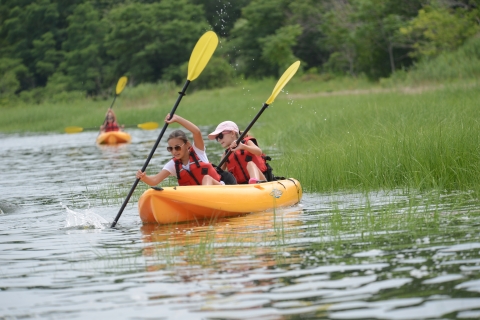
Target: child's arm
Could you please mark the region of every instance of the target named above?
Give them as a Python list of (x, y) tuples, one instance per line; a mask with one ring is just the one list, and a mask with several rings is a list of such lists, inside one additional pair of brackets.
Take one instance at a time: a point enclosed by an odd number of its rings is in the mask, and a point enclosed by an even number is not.
[(262, 155), (262, 150), (256, 145), (251, 141), (249, 139), (246, 144), (240, 143), (237, 147), (236, 142), (237, 141), (233, 141), (230, 147), (233, 150), (231, 151), (240, 150), (245, 150), (255, 155)]
[(177, 115), (173, 115), (172, 119), (168, 120), (169, 116), (169, 114), (168, 113), (165, 119), (165, 122), (170, 124), (171, 123), (176, 122), (183, 126), (186, 129), (192, 133), (195, 147), (196, 147), (201, 150), (205, 150), (204, 141), (200, 130), (196, 125), (189, 121)]
[(145, 183), (151, 186), (155, 186), (162, 182), (165, 179), (171, 174), (168, 170), (163, 169), (158, 174), (151, 176), (147, 176), (144, 171), (138, 170), (136, 174), (137, 179), (139, 179)]

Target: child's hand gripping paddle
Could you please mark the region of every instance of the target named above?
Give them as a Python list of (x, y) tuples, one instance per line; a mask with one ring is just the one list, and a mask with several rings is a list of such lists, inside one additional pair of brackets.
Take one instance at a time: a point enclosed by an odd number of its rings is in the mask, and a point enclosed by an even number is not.
[[(214, 52), (218, 44), (218, 36), (212, 31), (208, 31), (200, 38), (194, 48), (189, 61), (187, 79), (181, 92), (179, 92), (179, 96), (169, 115), (169, 119), (171, 119), (175, 113), (175, 112), (191, 81), (195, 80), (201, 73), (207, 64)], [(116, 224), (140, 180), (137, 178), (120, 209), (111, 226), (113, 228)], [(165, 123), (163, 128), (158, 137), (148, 157), (141, 170), (144, 173), (169, 123)]]
[[(271, 103), (273, 103), (276, 97), (283, 88), (294, 75), (298, 69), (300, 65), (300, 61), (297, 61), (291, 65), (284, 73), (279, 80), (274, 88), (272, 93), (268, 100), (264, 103), (262, 107), (255, 117), (243, 132), (237, 140), (236, 143), (238, 145), (264, 111)], [(232, 151), (230, 149), (218, 165), (219, 169), (225, 163)]]

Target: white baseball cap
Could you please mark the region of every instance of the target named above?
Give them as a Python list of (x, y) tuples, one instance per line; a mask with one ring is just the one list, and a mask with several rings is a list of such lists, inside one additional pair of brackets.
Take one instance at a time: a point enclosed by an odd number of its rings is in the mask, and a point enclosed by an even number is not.
[(239, 131), (238, 127), (234, 122), (230, 121), (224, 121), (219, 124), (213, 132), (208, 135), (208, 137), (210, 140), (214, 140), (218, 134), (219, 134), (224, 131), (233, 131), (237, 133), (239, 133)]

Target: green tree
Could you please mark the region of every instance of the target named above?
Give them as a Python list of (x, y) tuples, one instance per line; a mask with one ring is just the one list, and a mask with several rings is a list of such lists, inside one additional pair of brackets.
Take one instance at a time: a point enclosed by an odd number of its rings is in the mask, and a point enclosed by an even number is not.
[(299, 25), (301, 29), (301, 34), (296, 39), (296, 45), (292, 47), (294, 55), (301, 59), (305, 68), (307, 69), (319, 67), (325, 63), (329, 57), (328, 45), (326, 43), (327, 38), (323, 32), (322, 27), (325, 23), (324, 13), (328, 7), (330, 1), (326, 0), (294, 0), (289, 6), (292, 12), (288, 19), (290, 25)]
[(409, 24), (401, 29), (401, 33), (411, 41), (414, 51), (409, 54), (416, 58), (427, 58), (434, 57), (445, 51), (452, 51), (458, 48), (469, 38), (476, 34), (480, 31), (478, 23), (479, 14), (478, 9), (474, 10), (468, 11), (463, 8), (451, 9), (443, 7), (437, 8), (431, 6), (427, 6), (419, 11), (418, 16), (411, 20)]
[(413, 60), (407, 55), (411, 49), (403, 40), (399, 32), (400, 28), (406, 25), (411, 18), (415, 17), (422, 4), (423, 0), (408, 0), (404, 1), (388, 0), (344, 0), (336, 2), (332, 0), (330, 8), (325, 14), (325, 22), (322, 26), (323, 30), (327, 37), (327, 42), (332, 49), (332, 53), (329, 64), (341, 67), (343, 62), (345, 70), (352, 74), (364, 73), (374, 79), (387, 76), (399, 68), (410, 65)]
[(276, 30), (275, 34), (267, 36), (258, 40), (258, 41), (262, 48), (262, 58), (270, 64), (275, 66), (277, 69), (277, 75), (281, 74), (285, 70), (295, 61), (299, 59), (294, 54), (292, 49), (297, 43), (297, 38), (301, 35), (302, 31), (301, 27), (298, 25), (289, 25), (284, 27), (283, 27)]
[(20, 88), (20, 80), (28, 71), (26, 67), (22, 64), (20, 59), (0, 58), (0, 104), (5, 104), (9, 102), (9, 101)]
[(34, 64), (35, 70), (37, 74), (42, 76), (42, 82), (46, 82), (49, 76), (51, 76), (56, 70), (58, 66), (63, 59), (63, 52), (56, 49), (57, 42), (55, 41), (53, 33), (49, 31), (43, 34), (40, 39), (36, 39), (32, 41), (33, 48), (31, 50), (32, 57), (34, 57)]
[(180, 65), (189, 59), (192, 50), (201, 35), (209, 29), (202, 7), (191, 3), (187, 0), (164, 0), (159, 3), (146, 4), (134, 3), (113, 8), (105, 18), (111, 28), (105, 39), (105, 45), (108, 53), (114, 60), (114, 69), (116, 74), (129, 74), (131, 83), (154, 82), (160, 79), (165, 68), (174, 65)]
[(321, 25), (322, 31), (325, 35), (325, 43), (331, 54), (325, 64), (327, 70), (334, 73), (340, 73), (347, 72), (352, 76), (357, 75), (358, 41), (356, 36), (357, 24), (352, 17), (354, 9), (348, 2), (338, 1), (340, 2), (332, 2), (328, 9), (323, 16), (323, 24)]
[(391, 0), (355, 0), (355, 20), (358, 24), (357, 36), (363, 40), (359, 42), (359, 54), (358, 63), (360, 70), (372, 78), (387, 77), (397, 69), (407, 67), (412, 64), (412, 60), (407, 53), (411, 50), (410, 46), (406, 45), (400, 36), (399, 29), (407, 24), (409, 20), (416, 16), (423, 4), (424, 0), (410, 0), (402, 2)]
[(67, 18), (68, 24), (66, 31), (67, 39), (63, 42), (62, 47), (65, 53), (65, 59), (61, 66), (61, 70), (67, 77), (67, 89), (83, 91), (90, 95), (95, 95), (100, 93), (103, 87), (110, 84), (105, 84), (104, 78), (105, 66), (107, 59), (102, 41), (107, 33), (107, 26), (104, 20), (100, 20), (100, 13), (94, 10), (93, 6), (87, 2), (76, 7), (72, 15)]
[[(50, 74), (52, 74), (52, 68), (58, 65), (61, 54), (54, 52), (59, 50), (58, 33), (59, 15), (57, 3), (55, 3), (50, 0), (44, 0), (30, 1), (25, 0), (21, 1), (4, 1), (2, 13), (2, 22), (0, 32), (0, 37), (4, 46), (1, 50), (1, 57), (20, 58), (22, 62), (28, 69), (28, 73), (24, 73), (25, 78), (20, 79), (22, 89), (32, 88), (45, 85)], [(8, 7), (8, 11), (4, 10)]]
[[(263, 44), (282, 38), (279, 34), (276, 39), (268, 37), (274, 36), (277, 30), (287, 25), (287, 17), (292, 13), (288, 6), (291, 1), (287, 0), (253, 0), (251, 3), (242, 9), (242, 16), (236, 23), (232, 32), (232, 39), (229, 45), (229, 52), (233, 63), (239, 66), (239, 71), (247, 76), (260, 77), (273, 75), (278, 76), (278, 61), (270, 61), (271, 54), (264, 53)], [(286, 38), (291, 42), (289, 37)]]

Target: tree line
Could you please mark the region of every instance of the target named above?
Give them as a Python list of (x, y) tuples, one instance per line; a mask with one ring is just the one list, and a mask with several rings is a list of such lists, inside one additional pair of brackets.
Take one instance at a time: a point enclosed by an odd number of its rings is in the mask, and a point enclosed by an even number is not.
[(374, 80), (391, 75), (397, 70), (406, 70), (420, 60), (433, 58), (443, 52), (456, 50), (468, 39), (478, 35), (480, 16), (478, 0), (199, 0), (0, 0), (0, 104), (17, 99), (39, 102), (48, 97), (74, 92), (80, 95), (100, 97), (107, 95), (120, 76), (129, 76), (129, 85), (162, 81), (184, 81), (188, 59), (196, 42), (203, 33), (209, 30), (215, 31), (220, 37), (220, 44), (206, 71), (202, 84), (206, 89), (230, 84), (235, 77), (242, 76), (247, 78), (278, 77), (294, 60), (301, 60), (304, 72), (355, 76), (364, 75)]

